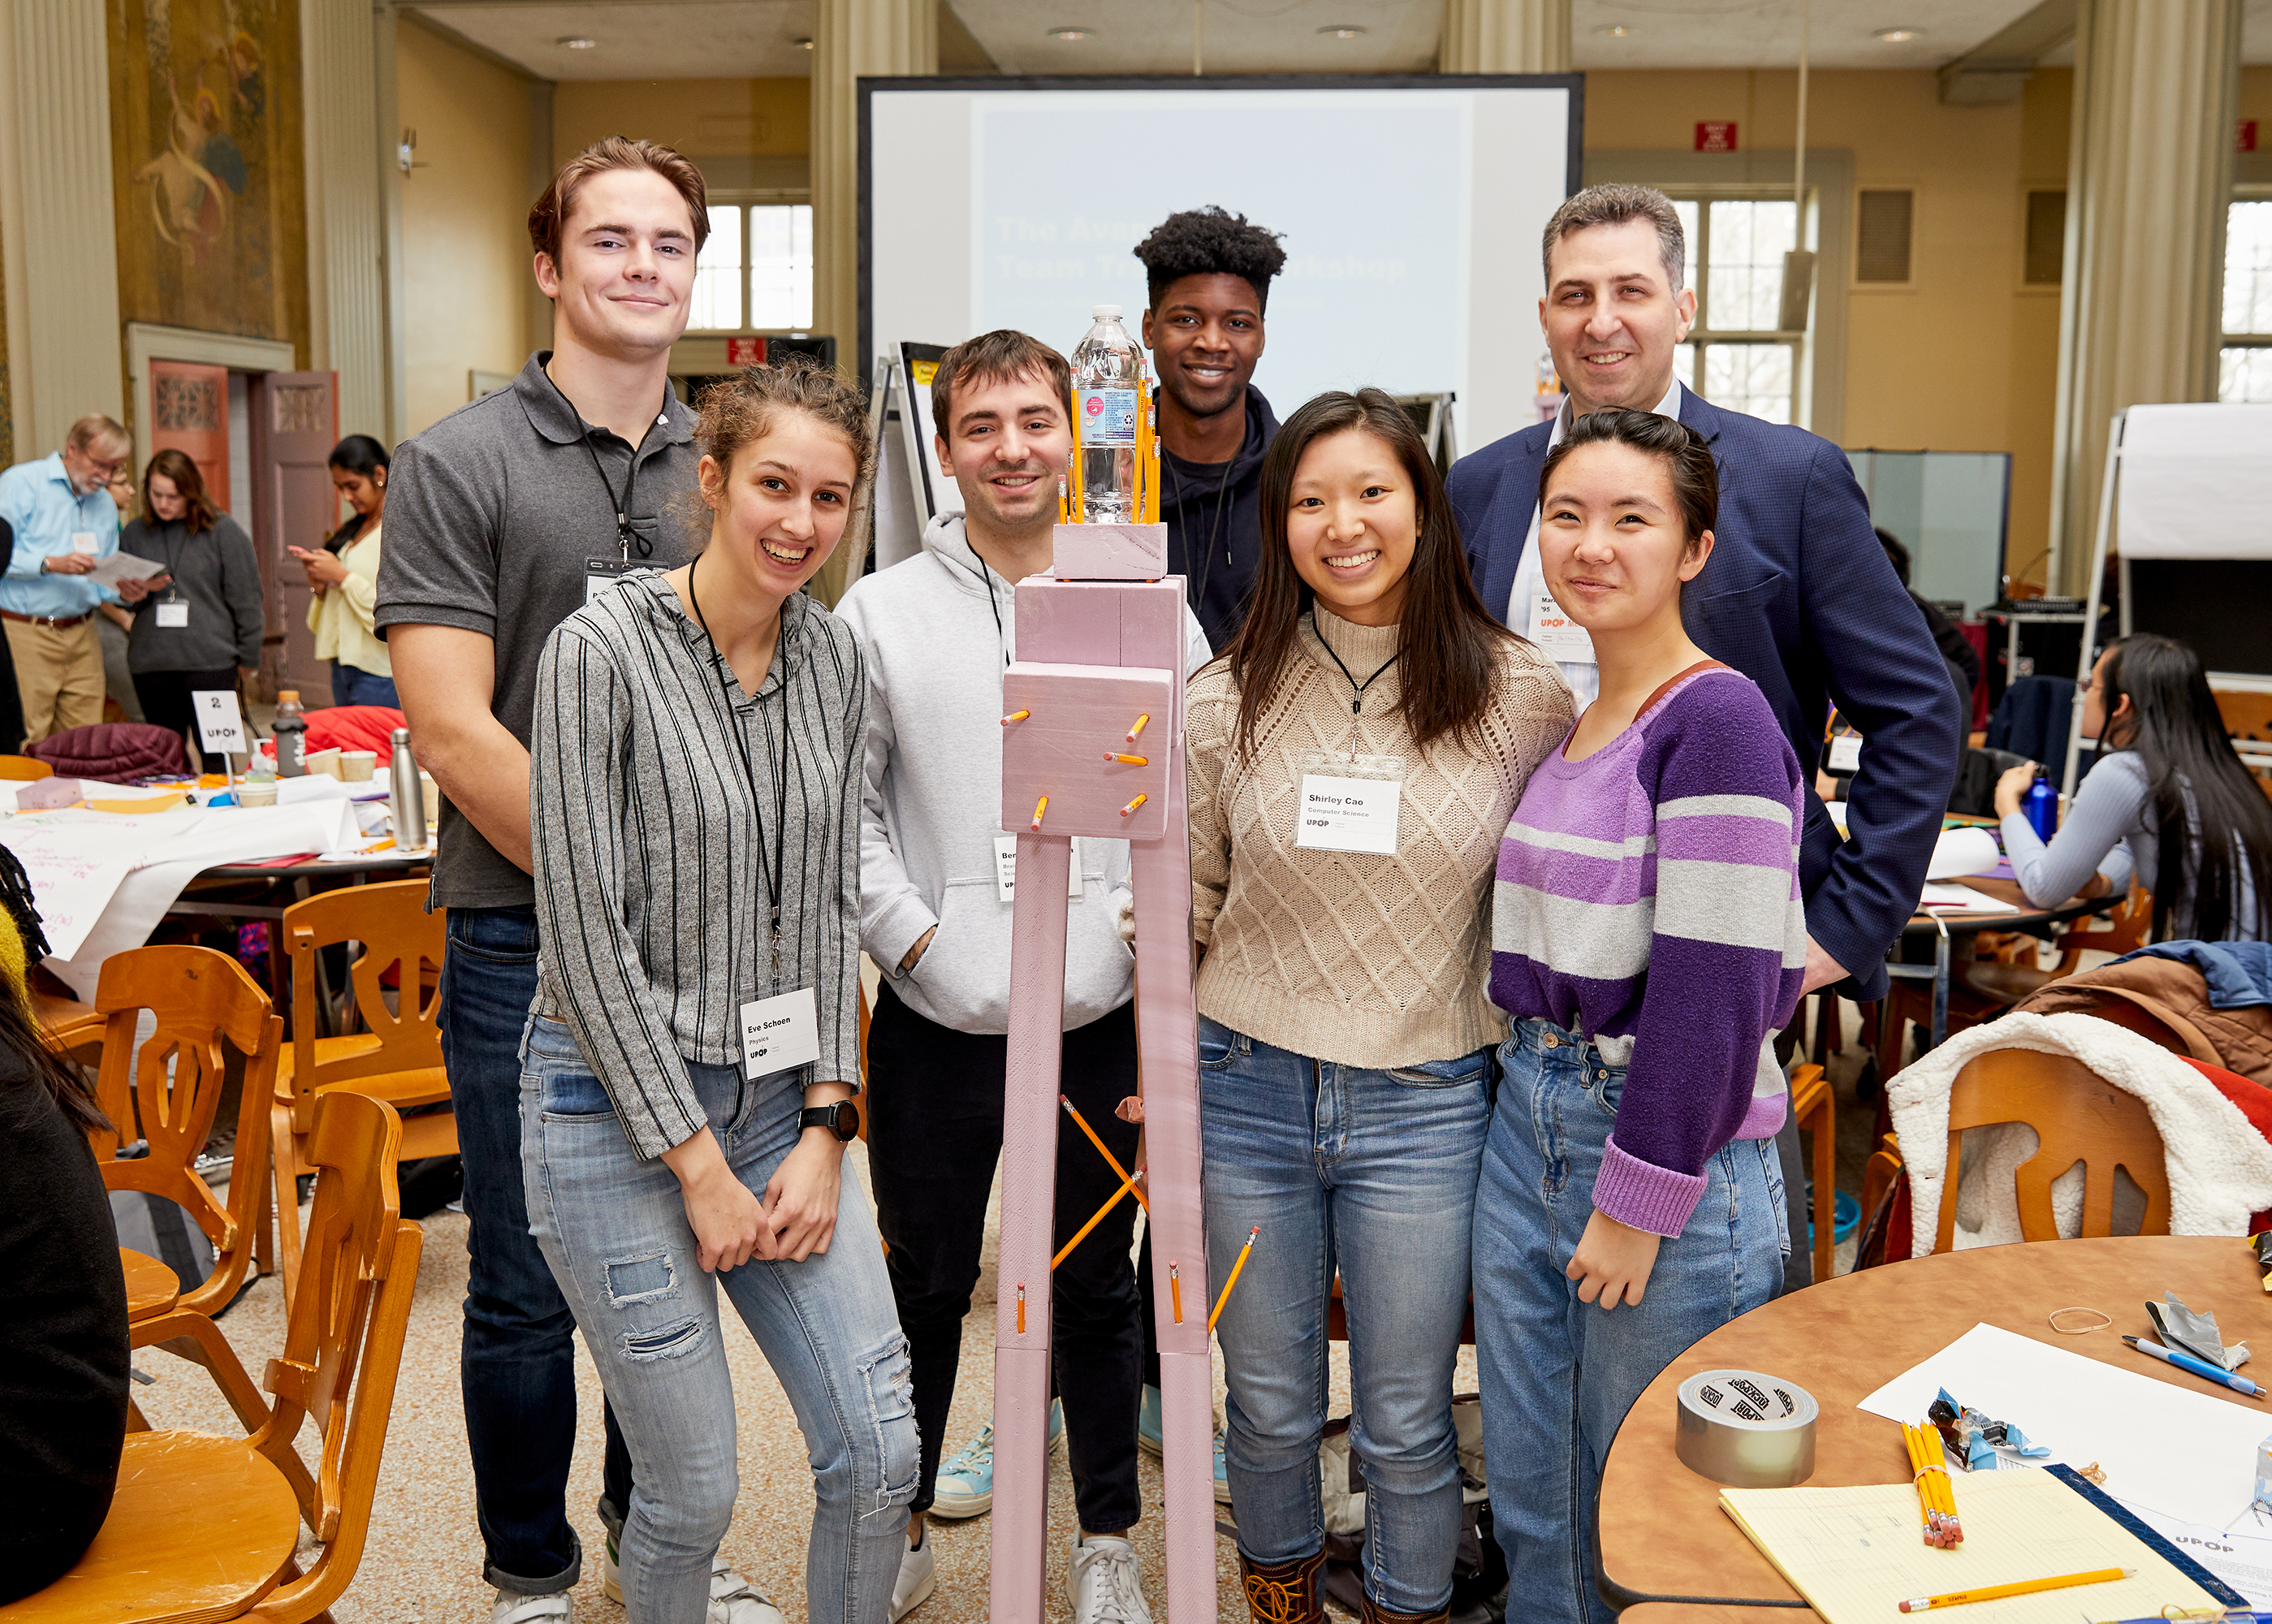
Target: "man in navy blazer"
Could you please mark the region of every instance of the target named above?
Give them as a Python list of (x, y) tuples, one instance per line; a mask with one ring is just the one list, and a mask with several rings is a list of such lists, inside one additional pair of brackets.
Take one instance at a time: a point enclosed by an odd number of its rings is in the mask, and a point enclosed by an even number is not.
[[(1853, 977), (1865, 1000), (1885, 993), (1885, 954), (1917, 904), (1962, 745), (1958, 700), (1931, 633), (1877, 542), (1866, 502), (1840, 448), (1812, 433), (1712, 406), (1674, 380), (1674, 348), (1693, 324), (1694, 293), (1682, 287), (1683, 230), (1668, 198), (1648, 188), (1620, 185), (1589, 188), (1567, 200), (1547, 226), (1542, 324), (1567, 395), (1561, 416), (1504, 438), (1458, 462), (1447, 483), (1476, 587), (1491, 611), (1558, 660), (1583, 707), (1597, 685), (1583, 629), (1559, 624), (1538, 571), (1535, 537), (1543, 459), (1571, 416), (1612, 405), (1671, 414), (1710, 445), (1722, 482), (1715, 550), (1702, 573), (1685, 589), (1683, 618), (1696, 644), (1762, 688), (1801, 764), (1808, 786), (1801, 864), (1809, 937), (1808, 991)], [(1829, 707), (1834, 704), (1865, 740), (1848, 804), (1848, 837), (1842, 842), (1812, 786)]]

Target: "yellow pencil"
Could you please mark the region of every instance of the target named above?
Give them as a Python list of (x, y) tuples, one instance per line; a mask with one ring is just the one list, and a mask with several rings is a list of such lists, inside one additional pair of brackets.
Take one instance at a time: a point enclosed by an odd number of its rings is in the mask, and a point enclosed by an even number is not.
[(1132, 1192), (1148, 1216), (1148, 1204), (1142, 1191), (1133, 1187), (1133, 1176), (1122, 1167), (1116, 1157), (1067, 1096), (1060, 1094), (1062, 1105), (1106, 1161), (1115, 1174), (1132, 1185)]
[(1256, 1224), (1251, 1231), (1249, 1239), (1242, 1250), (1210, 1314), (1207, 1329), (1212, 1333), (1233, 1289), (1237, 1283), (1259, 1235), (1259, 1225)]
[(2026, 1581), (1902, 1601), (1898, 1609), (1906, 1614), (1940, 1607), (1987, 1601), (2065, 1588), (2113, 1582), (2136, 1575), (2136, 1568), (2107, 1568), (2089, 1572)]
[(1059, 1250), (1051, 1261), (1051, 1271), (1061, 1264), (1118, 1203), (1123, 1197), (1132, 1192), (1136, 1181), (1143, 1177), (1143, 1170), (1139, 1170), (1126, 1176), (1114, 1194)]
[(1174, 1323), (1180, 1324), (1183, 1321), (1183, 1311), (1180, 1296), (1179, 1266), (1177, 1261), (1171, 1260), (1169, 1265), (1169, 1273)]
[(1915, 1429), (1904, 1422), (1902, 1426), (1904, 1446), (1912, 1467), (1913, 1485), (1917, 1493), (1923, 1523), (1923, 1537), (1925, 1543), (1938, 1546), (1940, 1543), (1937, 1513), (1932, 1507), (1931, 1492), (1926, 1484), (1924, 1463)]

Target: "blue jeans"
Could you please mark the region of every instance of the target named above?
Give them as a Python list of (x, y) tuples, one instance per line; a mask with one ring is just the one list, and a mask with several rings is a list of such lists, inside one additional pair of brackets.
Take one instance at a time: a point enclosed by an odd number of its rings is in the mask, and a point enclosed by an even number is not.
[(401, 707), (394, 679), (337, 661), (333, 661), (332, 689), (334, 707), (359, 706), (379, 706), (396, 708)]
[[(534, 908), (451, 909), (440, 988), (440, 1038), (460, 1147), (468, 1231), (468, 1278), (461, 1350), (461, 1385), (488, 1583), (518, 1594), (543, 1594), (572, 1589), (580, 1575), (580, 1544), (565, 1517), (564, 1493), (576, 1431), (573, 1318), (530, 1231), (521, 1168), (519, 1045), (537, 984), (538, 929)], [(630, 1458), (611, 1413), (606, 1416), (605, 1516), (629, 1502)]]
[(1353, 1411), (1349, 1435), (1366, 1483), (1365, 1590), (1379, 1608), (1428, 1613), (1447, 1605), (1461, 1523), (1461, 1473), (1451, 1406), (1454, 1368), (1468, 1300), (1470, 1230), (1480, 1156), (1489, 1121), (1491, 1050), (1396, 1071), (1357, 1068), (1286, 1051), (1202, 1018), (1199, 1040), (1204, 1151), (1203, 1193), (1213, 1303), (1256, 1224), (1262, 1231), (1218, 1324), (1228, 1381), (1226, 1460), (1242, 1554), (1255, 1564), (1304, 1560), (1324, 1545), (1318, 1456), (1328, 1409), (1327, 1309), (1338, 1268), (1349, 1332)]
[[(788, 1395), (805, 1440), (816, 1490), (807, 1567), (807, 1616), (816, 1624), (884, 1624), (905, 1545), (907, 1506), (916, 1490), (918, 1448), (907, 1342), (900, 1328), (872, 1213), (856, 1176), (845, 1174), (830, 1246), (801, 1262), (754, 1261), (714, 1276), (701, 1271), (678, 1180), (661, 1158), (642, 1159), (629, 1143), (611, 1101), (563, 1022), (530, 1017), (520, 1096), (524, 1168), (533, 1231), (572, 1306), (632, 1450), (636, 1478), (619, 1547), (626, 1609), (639, 1624), (704, 1624), (713, 1558), (729, 1522), (737, 1489), (735, 1403), (716, 1295), (721, 1285)], [(736, 1068), (687, 1063), (688, 1076), (733, 1171), (751, 1191), (761, 1194), (799, 1137), (803, 1070), (776, 1073), (740, 1086)]]
[(1606, 1064), (1591, 1043), (1540, 1019), (1519, 1022), (1500, 1051), (1501, 1080), (1482, 1173), (1473, 1236), (1475, 1310), (1483, 1415), (1495, 1530), (1511, 1575), (1507, 1616), (1531, 1624), (1611, 1624), (1616, 1612), (1598, 1593), (1593, 1522), (1603, 1464), (1623, 1418), (1648, 1384), (1697, 1339), (1777, 1295), (1788, 1246), (1782, 1166), (1774, 1140), (1732, 1141), (1706, 1162), (1707, 1187), (1682, 1232), (1662, 1244), (1640, 1302), (1608, 1311), (1581, 1302), (1565, 1270), (1593, 1213), (1592, 1193), (1625, 1081), (1625, 1068)]

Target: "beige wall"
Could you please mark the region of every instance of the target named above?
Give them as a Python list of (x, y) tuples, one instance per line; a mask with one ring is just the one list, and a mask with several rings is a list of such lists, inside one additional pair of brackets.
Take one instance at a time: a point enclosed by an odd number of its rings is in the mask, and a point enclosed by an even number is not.
[(397, 65), (400, 122), (417, 131), (416, 164), (400, 188), (407, 319), (404, 341), (407, 388), (407, 430), (415, 433), (467, 400), (469, 370), (515, 373), (524, 363), (530, 253), (526, 229), (529, 195), (531, 121), (529, 81), (407, 20), (399, 31)]
[(798, 157), (808, 153), (810, 142), (810, 80), (786, 79), (612, 81), (563, 81), (557, 86), (554, 105), (554, 157), (557, 164), (607, 134), (623, 134), (662, 141), (691, 156)]
[[(1924, 71), (1820, 71), (1811, 76), (1807, 146), (1851, 152), (1856, 188), (1914, 188), (1912, 282), (1905, 286), (1824, 288), (1820, 295), (1848, 301), (1842, 443), (1856, 447), (2011, 452), (2014, 460), (2008, 564), (2040, 571), (2048, 524), (2059, 302), (2057, 290), (2022, 287), (2025, 192), (2029, 184), (2064, 187), (2071, 73), (2061, 69), (2037, 74), (2020, 103), (1962, 109), (1939, 104), (1934, 74)], [(1789, 71), (1596, 71), (1587, 75), (1587, 149), (1690, 151), (1698, 120), (1736, 119), (1742, 148), (1789, 150), (1794, 138), (1796, 75)]]

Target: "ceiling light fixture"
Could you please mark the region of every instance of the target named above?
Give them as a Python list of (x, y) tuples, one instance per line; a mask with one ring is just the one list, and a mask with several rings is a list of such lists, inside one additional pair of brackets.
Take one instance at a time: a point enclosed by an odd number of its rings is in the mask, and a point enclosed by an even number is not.
[(1633, 26), (1626, 23), (1614, 23), (1598, 27), (1595, 32), (1609, 37), (1623, 39), (1633, 34), (1637, 31)]
[(1882, 43), (1897, 44), (1909, 42), (1920, 37), (1924, 31), (1921, 28), (1909, 26), (1897, 26), (1885, 28), (1876, 31), (1874, 37)]
[(555, 41), (557, 46), (572, 50), (587, 50), (594, 49), (598, 45), (597, 40), (589, 36), (570, 35), (557, 37)]
[(1368, 31), (1364, 26), (1349, 24), (1320, 26), (1316, 31), (1319, 35), (1342, 40), (1354, 39), (1364, 35)]
[(1080, 26), (1063, 26), (1048, 30), (1048, 38), (1066, 41), (1085, 41), (1094, 36), (1095, 30)]

